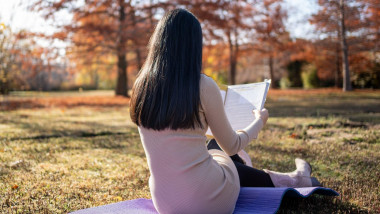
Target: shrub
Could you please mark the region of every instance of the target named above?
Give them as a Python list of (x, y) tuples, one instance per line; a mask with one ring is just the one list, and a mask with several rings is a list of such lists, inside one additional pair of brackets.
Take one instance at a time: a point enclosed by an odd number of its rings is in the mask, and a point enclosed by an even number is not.
[(292, 86), (291, 82), (288, 77), (282, 77), (279, 83), (281, 89), (286, 89), (291, 87)]
[(365, 71), (353, 73), (352, 78), (352, 83), (354, 88), (380, 88), (380, 63), (374, 63), (374, 64), (371, 69), (369, 69)]
[[(302, 87), (302, 82), (301, 75), (302, 67), (308, 62), (301, 60), (296, 60), (291, 62), (286, 66), (287, 74), (287, 81), (289, 81), (289, 83), (288, 87)], [(280, 87), (281, 85), (281, 79), (280, 81)], [(286, 81), (285, 79), (284, 81)]]
[(316, 88), (319, 86), (319, 79), (317, 75), (317, 71), (316, 67), (312, 64), (307, 64), (302, 67), (301, 78), (302, 78), (303, 88), (307, 89)]

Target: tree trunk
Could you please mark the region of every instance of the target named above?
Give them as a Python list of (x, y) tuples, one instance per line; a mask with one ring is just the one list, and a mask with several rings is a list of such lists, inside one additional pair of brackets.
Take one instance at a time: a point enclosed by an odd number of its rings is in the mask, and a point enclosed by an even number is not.
[[(5, 95), (9, 94), (9, 90), (8, 77), (8, 71), (9, 65), (8, 67), (7, 62), (3, 63), (5, 64), (5, 68), (3, 68), (3, 73), (4, 71), (3, 76), (4, 74), (3, 78), (0, 78), (0, 94), (4, 94)], [(0, 60), (5, 61), (5, 59), (2, 59)], [(2, 66), (1, 63), (0, 66)]]
[[(339, 45), (337, 42), (336, 51), (336, 55), (335, 53), (336, 59), (336, 68), (334, 76), (335, 82), (335, 87), (338, 88), (340, 84), (340, 80), (339, 75), (341, 70), (340, 67), (341, 64), (340, 59), (340, 54)], [(339, 36), (338, 38), (340, 38)]]
[(136, 55), (138, 70), (139, 71), (141, 70), (142, 66), (142, 62), (141, 53), (139, 47), (137, 47), (135, 51)]
[[(136, 38), (136, 35), (135, 38), (135, 42), (134, 40), (135, 50), (137, 66), (137, 70), (139, 71), (140, 70), (142, 66), (142, 62), (140, 49), (140, 45), (138, 41), (141, 38)], [(137, 25), (135, 16), (135, 12), (133, 8), (132, 11), (131, 11), (133, 27), (136, 29), (136, 25)]]
[(269, 66), (270, 76), (272, 83), (270, 85), (271, 88), (275, 88), (275, 81), (274, 76), (273, 61), (273, 57), (274, 56), (270, 55), (268, 60)]
[(230, 66), (229, 81), (229, 85), (234, 85), (236, 82), (235, 78), (236, 74), (236, 62), (232, 59), (230, 59)]
[[(236, 44), (234, 45), (231, 37), (231, 33), (229, 30), (228, 34), (229, 52), (230, 69), (229, 74), (228, 83), (229, 85), (233, 85), (236, 83), (235, 79), (236, 73), (237, 57), (237, 41), (235, 41)], [(234, 47), (235, 45), (236, 47)]]
[(0, 80), (0, 94), (4, 94), (5, 95), (9, 94), (9, 91), (8, 84), (7, 80), (3, 81), (4, 80)]
[(351, 91), (352, 89), (350, 78), (349, 64), (348, 61), (348, 45), (346, 39), (345, 17), (344, 10), (344, 0), (340, 0), (340, 9), (341, 35), (342, 56), (343, 60), (342, 60), (343, 80), (343, 91)]
[(149, 5), (150, 7), (148, 13), (149, 11), (149, 19), (150, 29), (153, 30), (154, 30), (153, 17), (153, 13), (154, 15), (153, 10), (153, 0), (151, 0), (149, 1)]
[(98, 90), (99, 84), (99, 77), (98, 72), (100, 64), (99, 59), (99, 55), (97, 55), (95, 61), (96, 62), (92, 62), (96, 65), (94, 67), (92, 64), (91, 69), (91, 73), (92, 83), (91, 81), (92, 87), (93, 89)]
[(126, 53), (126, 40), (124, 35), (123, 34), (123, 29), (125, 21), (125, 7), (124, 2), (123, 0), (119, 0), (119, 26), (117, 44), (117, 51), (118, 59), (117, 66), (118, 70), (117, 83), (115, 91), (115, 94), (118, 95), (129, 97), (128, 92), (127, 66)]
[(125, 54), (121, 54), (119, 55), (118, 56), (118, 64), (117, 62), (118, 70), (117, 82), (116, 91), (116, 95), (120, 95), (122, 96), (129, 97), (127, 89), (127, 75), (126, 70), (127, 66), (127, 62), (125, 58), (126, 56)]

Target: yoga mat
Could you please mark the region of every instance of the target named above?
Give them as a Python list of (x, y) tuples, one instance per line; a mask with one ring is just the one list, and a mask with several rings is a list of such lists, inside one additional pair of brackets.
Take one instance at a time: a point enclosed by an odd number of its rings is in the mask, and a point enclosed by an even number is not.
[(239, 196), (236, 205), (234, 213), (237, 214), (265, 213), (276, 213), (280, 206), (283, 197), (301, 197), (306, 198), (313, 194), (317, 194), (331, 196), (338, 196), (339, 194), (335, 191), (331, 189), (322, 187), (315, 187), (293, 188), (255, 188), (249, 188), (241, 188)]
[[(303, 197), (305, 198), (313, 194), (317, 194), (331, 196), (338, 196), (339, 194), (335, 191), (331, 189), (322, 187), (291, 188), (262, 188), (242, 187), (235, 208), (234, 214), (268, 213), (275, 213), (279, 208), (283, 197)], [(158, 214), (154, 207), (151, 199), (136, 199), (134, 200), (124, 201), (116, 203), (75, 211), (71, 214), (128, 214)]]

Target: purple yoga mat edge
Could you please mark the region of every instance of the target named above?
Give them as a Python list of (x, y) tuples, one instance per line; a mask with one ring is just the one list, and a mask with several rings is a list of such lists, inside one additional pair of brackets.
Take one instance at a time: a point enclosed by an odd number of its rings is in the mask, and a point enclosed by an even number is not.
[[(335, 191), (332, 189), (324, 187), (318, 187), (296, 188), (292, 188), (284, 187), (280, 188), (266, 187), (257, 187), (253, 188), (247, 187), (242, 187), (239, 195), (239, 199), (241, 197), (245, 198), (243, 203), (247, 203), (247, 199), (246, 199), (245, 195), (251, 195), (249, 196), (257, 195), (258, 191), (260, 193), (264, 193), (269, 190), (272, 190), (268, 192), (273, 192), (273, 190), (276, 190), (277, 192), (281, 192), (281, 196), (277, 199), (273, 198), (274, 201), (278, 200), (278, 203), (275, 202), (276, 206), (268, 209), (262, 212), (263, 213), (277, 213), (281, 205), (282, 201), (284, 197), (305, 198), (306, 198), (314, 194), (324, 195), (329, 196), (339, 196), (339, 193)], [(240, 211), (237, 213), (252, 213), (245, 210), (241, 210), (241, 208), (238, 204), (236, 207)], [(249, 193), (253, 190), (254, 194)], [(303, 192), (307, 192), (307, 194), (301, 193)]]
[[(278, 198), (274, 201), (278, 200), (277, 205), (273, 206), (270, 210), (272, 211), (267, 210), (268, 213), (277, 213), (281, 205), (281, 203), (284, 197), (299, 197), (306, 198), (313, 194), (318, 194), (330, 196), (339, 196), (339, 193), (329, 188), (321, 187), (313, 187), (307, 188), (305, 191), (305, 188), (271, 188), (266, 187), (260, 188), (256, 188), (242, 187), (239, 196), (240, 197), (246, 198), (245, 194), (246, 195), (251, 195), (250, 191), (251, 192), (259, 193), (268, 191), (270, 189), (273, 191), (274, 189), (280, 192), (281, 192), (281, 197)], [(74, 211), (70, 213), (74, 213), (72, 214), (88, 213), (89, 209), (92, 209), (97, 207), (93, 207), (91, 208), (90, 208)], [(120, 203), (124, 203), (122, 202), (115, 202), (117, 203), (105, 204), (107, 205), (98, 206), (99, 208), (105, 206), (114, 205)], [(139, 199), (135, 199), (130, 201), (143, 201), (141, 200), (148, 201), (152, 199), (145, 199), (141, 198)], [(247, 213), (240, 209), (241, 213)], [(246, 201), (242, 203), (246, 203), (248, 201)], [(306, 193), (308, 194), (303, 194)]]
[[(282, 201), (284, 197), (291, 192), (295, 193), (298, 195), (297, 197), (307, 198), (308, 197), (315, 193), (316, 194), (318, 194), (319, 191), (325, 193), (321, 195), (335, 196), (339, 196), (339, 193), (332, 189), (323, 187), (318, 187), (314, 189), (307, 194), (305, 195), (301, 194), (297, 189), (298, 188), (286, 188), (286, 189), (283, 194), (281, 198), (281, 201), (278, 206), (275, 212), (273, 213), (277, 213), (281, 205)], [(327, 193), (329, 194), (326, 194)]]

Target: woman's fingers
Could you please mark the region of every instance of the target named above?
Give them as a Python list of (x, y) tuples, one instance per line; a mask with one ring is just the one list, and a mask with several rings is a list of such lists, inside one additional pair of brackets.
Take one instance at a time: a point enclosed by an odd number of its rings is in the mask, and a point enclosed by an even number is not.
[(261, 118), (261, 112), (260, 111), (255, 109), (255, 110), (252, 111), (255, 116), (255, 118)]
[(268, 110), (264, 108), (265, 109), (260, 110), (262, 111), (258, 110), (253, 110), (253, 112), (256, 118), (261, 118), (263, 120), (264, 124), (265, 125), (269, 117), (269, 115)]
[(265, 108), (261, 110), (261, 117), (264, 123), (265, 125), (269, 117), (269, 113), (267, 109), (265, 109)]

